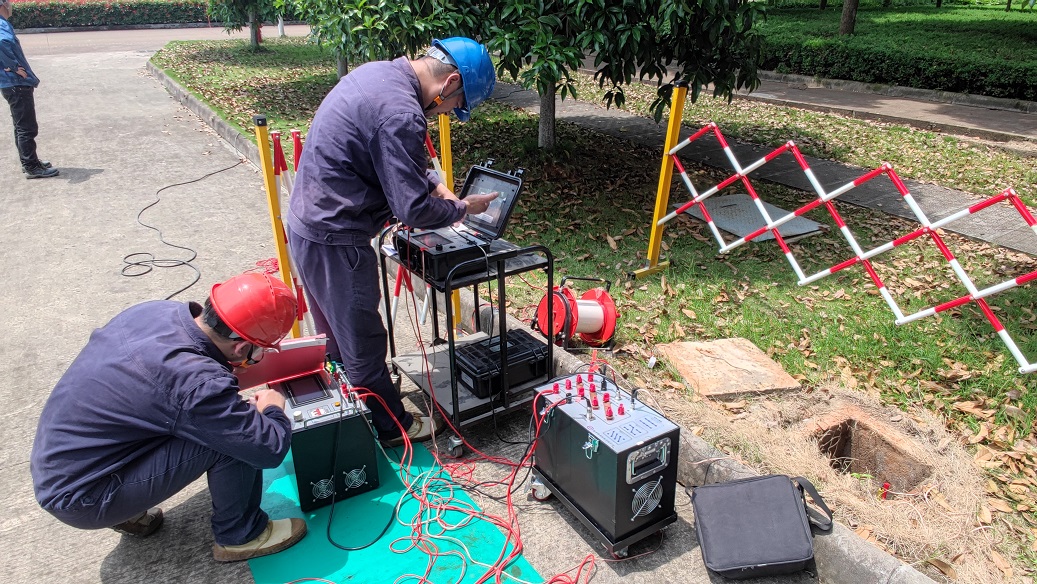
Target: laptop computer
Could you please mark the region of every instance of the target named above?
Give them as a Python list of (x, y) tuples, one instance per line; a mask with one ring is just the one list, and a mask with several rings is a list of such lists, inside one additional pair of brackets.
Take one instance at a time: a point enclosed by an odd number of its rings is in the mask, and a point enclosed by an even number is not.
[[(459, 196), (461, 200), (470, 195), (498, 192), (499, 196), (492, 201), (485, 212), (474, 215), (467, 215), (460, 226), (439, 228), (430, 230), (402, 228), (396, 231), (393, 242), (402, 263), (412, 271), (427, 279), (442, 281), (458, 265), (484, 256), (490, 244), (502, 236), (514, 211), (522, 185), (520, 173), (513, 174), (500, 172), (485, 166), (475, 165), (469, 171)], [(459, 271), (455, 271), (455, 276), (487, 269), (485, 265), (478, 262), (473, 262)]]

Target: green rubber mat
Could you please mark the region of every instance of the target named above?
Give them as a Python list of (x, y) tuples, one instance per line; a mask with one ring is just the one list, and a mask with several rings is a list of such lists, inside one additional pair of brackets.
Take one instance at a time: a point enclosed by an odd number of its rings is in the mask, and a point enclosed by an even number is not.
[[(330, 543), (326, 535), (331, 505), (304, 514), (300, 509), (291, 452), (279, 468), (264, 470), (264, 492), (262, 505), (272, 518), (304, 517), (309, 528), (306, 537), (296, 545), (279, 553), (248, 561), (256, 584), (282, 584), (302, 579), (321, 579), (337, 583), (416, 583), (429, 567), (430, 556), (411, 545), (412, 528), (395, 521), (386, 533), (372, 545), (360, 551), (343, 551)], [(426, 523), (428, 533), (444, 534), (444, 525), (453, 526), (445, 534), (457, 542), (442, 537), (433, 540), (439, 552), (426, 581), (438, 584), (477, 582), (488, 570), (477, 562), (492, 564), (500, 557), (506, 537), (486, 520), (473, 520), (464, 512), (451, 510), (439, 513), (437, 520)], [(383, 529), (405, 490), (398, 474), (398, 463), (386, 460), (379, 450), (379, 488), (341, 501), (335, 505), (331, 536), (337, 544), (347, 547), (361, 546), (374, 540)], [(409, 480), (435, 486), (433, 497), (451, 497), (453, 506), (474, 508), (474, 504), (464, 491), (452, 483), (423, 444), (415, 447), (410, 473), (422, 477)], [(542, 577), (520, 556), (505, 569), (505, 582), (542, 582)], [(407, 524), (420, 512), (418, 503), (409, 495), (398, 512)], [(385, 450), (396, 459), (402, 454), (402, 448)]]

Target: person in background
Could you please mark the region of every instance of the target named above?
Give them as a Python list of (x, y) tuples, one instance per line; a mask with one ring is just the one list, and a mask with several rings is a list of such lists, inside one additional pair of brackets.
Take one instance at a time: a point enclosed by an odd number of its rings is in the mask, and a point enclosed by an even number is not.
[(402, 58), (364, 64), (343, 77), (318, 107), (306, 141), (290, 202), (287, 222), (290, 252), (311, 301), (310, 307), (317, 332), (327, 335), (329, 356), (343, 365), (350, 384), (372, 390), (386, 403), (387, 409), (374, 399), (367, 400), (379, 438), (393, 446), (402, 443), (401, 426), (412, 440), (428, 440), (435, 429), (430, 415), (416, 418), (405, 409), (387, 367), (387, 331), (378, 310), (381, 294), (378, 281), (377, 254), (370, 242), (394, 214), (402, 223), (415, 228), (442, 228), (462, 220), (466, 214), (484, 213), (497, 193), (472, 195), (460, 201), (434, 171), (429, 170), (425, 143), (427, 119), (452, 110), (461, 122), (468, 121), (471, 111), (491, 95), (497, 78), (486, 47), (469, 38), (457, 37), (433, 41), (427, 54), (417, 59)]
[(284, 411), (285, 399), (279, 392), (265, 388), (243, 401), (234, 370), (257, 362), (266, 350), (276, 348), (296, 320), (296, 296), (283, 282), (267, 274), (245, 273), (214, 286), (205, 304), (154, 301), (132, 306), (96, 331), (60, 379), (42, 410), (30, 459), (35, 495), (42, 508), (64, 523), (82, 529), (112, 528), (124, 534), (147, 537), (163, 524), (163, 512), (155, 507), (206, 473), (212, 503), (213, 556), (219, 562), (244, 560), (281, 551), (301, 540), (307, 531), (304, 520), (296, 518), (271, 520), (261, 508), (262, 468), (278, 467), (289, 451), (292, 425)]
[(24, 174), (29, 179), (55, 177), (60, 172), (52, 167), (51, 163), (40, 159), (37, 154), (36, 138), (39, 133), (34, 100), (34, 90), (39, 85), (39, 81), (28, 64), (19, 42), (9, 21), (13, 11), (12, 0), (0, 0), (0, 92), (10, 107), (14, 128), (15, 141)]

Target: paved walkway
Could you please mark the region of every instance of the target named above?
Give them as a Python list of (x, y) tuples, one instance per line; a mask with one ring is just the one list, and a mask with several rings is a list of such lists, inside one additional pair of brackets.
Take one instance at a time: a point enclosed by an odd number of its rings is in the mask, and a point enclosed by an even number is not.
[(760, 88), (751, 94), (752, 99), (820, 111), (827, 111), (855, 117), (901, 123), (929, 130), (968, 135), (998, 141), (1037, 141), (1037, 103), (988, 97), (832, 80), (817, 80), (801, 76), (763, 73), (764, 81)]

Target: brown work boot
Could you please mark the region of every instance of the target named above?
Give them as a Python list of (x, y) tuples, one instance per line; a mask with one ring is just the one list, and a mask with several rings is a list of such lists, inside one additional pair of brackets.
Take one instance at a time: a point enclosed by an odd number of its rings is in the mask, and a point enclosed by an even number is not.
[(219, 562), (232, 562), (246, 560), (276, 553), (288, 548), (302, 539), (308, 531), (304, 520), (299, 518), (270, 520), (264, 530), (254, 539), (244, 544), (223, 546), (215, 543), (213, 549), (214, 559)]
[(163, 522), (163, 513), (161, 509), (157, 508), (152, 508), (126, 521), (113, 526), (112, 529), (120, 533), (137, 537), (146, 537), (152, 534), (159, 529)]
[[(437, 429), (434, 420), (429, 416), (415, 416), (411, 425), (407, 430), (407, 435), (411, 443), (427, 441), (432, 437), (432, 433)], [(382, 442), (386, 445), (392, 447), (403, 445), (404, 440), (402, 435)]]

